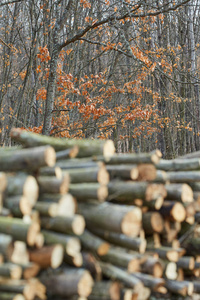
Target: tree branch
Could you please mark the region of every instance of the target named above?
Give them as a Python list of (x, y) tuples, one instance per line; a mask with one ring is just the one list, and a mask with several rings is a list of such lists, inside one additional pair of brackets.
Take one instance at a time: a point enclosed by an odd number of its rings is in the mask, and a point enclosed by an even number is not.
[(138, 18), (150, 16), (156, 16), (162, 13), (166, 13), (170, 11), (174, 11), (183, 5), (191, 1), (192, 0), (185, 0), (180, 3), (171, 7), (167, 7), (166, 9), (161, 8), (160, 10), (148, 13), (134, 14), (133, 11), (135, 12), (137, 10), (141, 7), (141, 4), (140, 4), (129, 13), (125, 13), (125, 14), (120, 16), (116, 16), (116, 14), (114, 14), (110, 16), (99, 21), (94, 22), (90, 25), (87, 26), (83, 29), (79, 31), (76, 35), (71, 38), (67, 39), (64, 43), (60, 44), (60, 49), (61, 49), (70, 44), (73, 43), (81, 38), (89, 31), (107, 23), (115, 20), (122, 20), (129, 17), (134, 18)]
[(10, 0), (2, 3), (0, 3), (0, 7), (4, 6), (5, 5), (11, 4), (24, 1), (25, 0)]

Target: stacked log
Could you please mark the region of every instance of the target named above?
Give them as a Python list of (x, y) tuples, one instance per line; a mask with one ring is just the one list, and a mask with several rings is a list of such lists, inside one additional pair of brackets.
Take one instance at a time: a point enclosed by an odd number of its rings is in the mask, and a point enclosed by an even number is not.
[(114, 147), (112, 141), (90, 140), (70, 140), (41, 136), (19, 129), (13, 129), (11, 134), (12, 140), (23, 145), (18, 147), (0, 149), (0, 299), (32, 300), (43, 299), (87, 299), (94, 300), (109, 299), (113, 300), (126, 299), (171, 299), (177, 295), (181, 297), (191, 297), (200, 295), (199, 271), (200, 267), (199, 251), (200, 239), (199, 215), (200, 211), (200, 175), (198, 158), (184, 158), (168, 161), (161, 158), (162, 154), (157, 150), (147, 153), (114, 154)]

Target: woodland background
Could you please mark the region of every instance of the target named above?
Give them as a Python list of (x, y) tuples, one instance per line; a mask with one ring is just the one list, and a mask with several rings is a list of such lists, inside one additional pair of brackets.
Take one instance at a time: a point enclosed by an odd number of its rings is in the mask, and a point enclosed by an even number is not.
[(11, 145), (9, 134), (12, 127), (21, 127), (38, 133), (69, 138), (113, 138), (118, 152), (131, 152), (150, 151), (156, 148), (160, 149), (165, 158), (171, 158), (200, 149), (200, 99), (199, 90), (200, 76), (200, 1), (160, 0), (139, 1), (141, 0), (0, 0), (0, 141), (1, 145)]

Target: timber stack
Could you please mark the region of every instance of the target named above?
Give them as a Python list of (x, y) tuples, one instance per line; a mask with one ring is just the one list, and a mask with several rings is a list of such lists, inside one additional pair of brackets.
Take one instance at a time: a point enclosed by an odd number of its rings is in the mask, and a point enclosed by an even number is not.
[(69, 140), (43, 136), (19, 129), (12, 129), (11, 138), (20, 146), (0, 149), (0, 299), (23, 300), (51, 299), (57, 300), (68, 299), (91, 300), (176, 299), (200, 297), (200, 152), (193, 153), (188, 156), (168, 161), (163, 159), (160, 150), (155, 150), (149, 153), (138, 153), (116, 154), (113, 142), (109, 140)]

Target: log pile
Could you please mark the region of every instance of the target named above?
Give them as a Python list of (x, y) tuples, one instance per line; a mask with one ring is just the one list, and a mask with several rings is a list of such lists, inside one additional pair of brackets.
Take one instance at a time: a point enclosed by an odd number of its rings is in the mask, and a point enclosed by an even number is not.
[(200, 298), (200, 188), (200, 160), (198, 152), (191, 157), (185, 157), (168, 161), (161, 158), (162, 155), (158, 149), (150, 153), (130, 154), (115, 154), (112, 141), (90, 140), (66, 140), (42, 136), (18, 129), (12, 129), (11, 138), (21, 146), (0, 149), (0, 299), (28, 300), (51, 299), (107, 300), (162, 299)]

